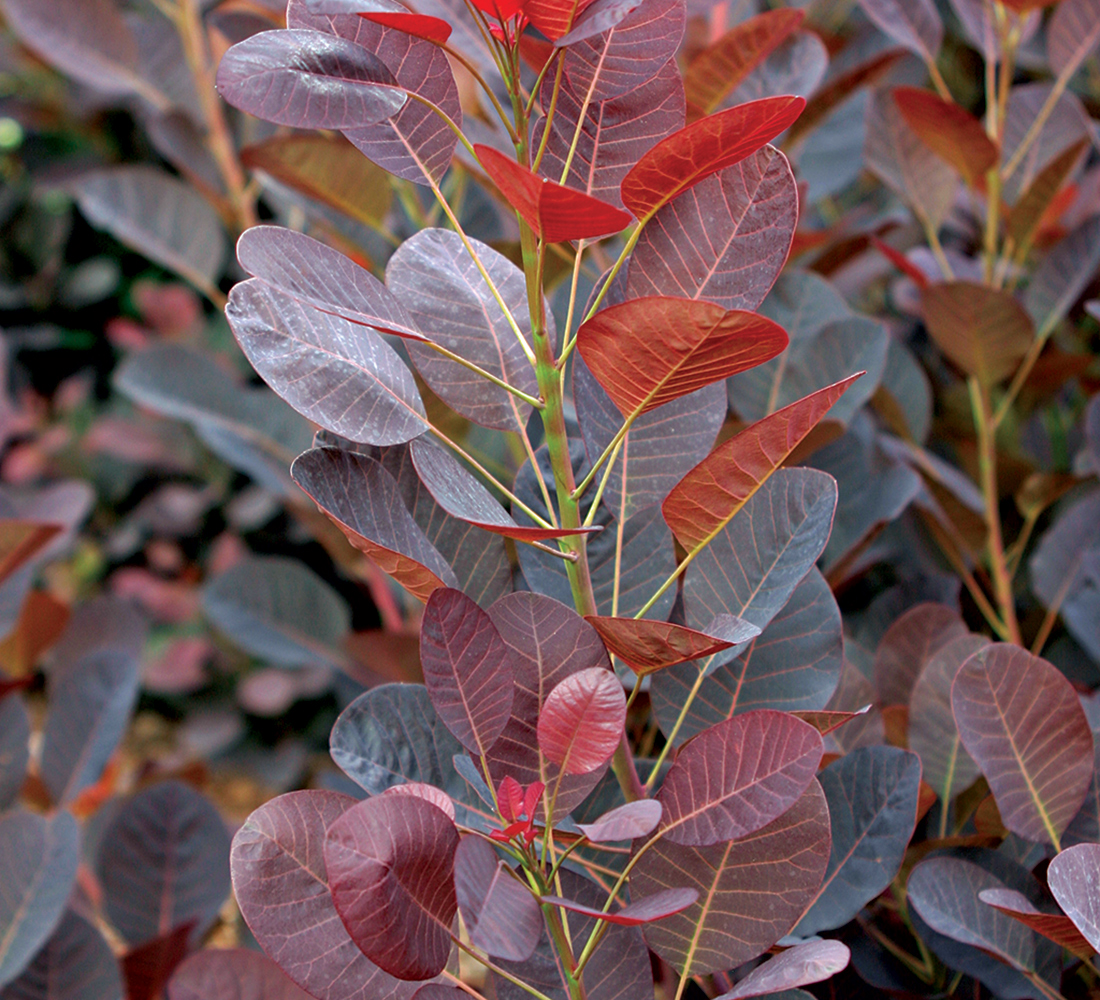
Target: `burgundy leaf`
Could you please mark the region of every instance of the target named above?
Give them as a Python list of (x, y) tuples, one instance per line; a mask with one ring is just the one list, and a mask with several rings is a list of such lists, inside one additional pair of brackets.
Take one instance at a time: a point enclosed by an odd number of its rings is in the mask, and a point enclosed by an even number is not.
[(1053, 14), (1047, 27), (1047, 52), (1051, 67), (1055, 73), (1068, 79), (1081, 63), (1100, 42), (1100, 4), (1095, 0), (1063, 0)]
[(1100, 877), (1100, 844), (1079, 844), (1059, 853), (1051, 862), (1047, 872), (1048, 883), (1055, 898), (1094, 951), (1100, 951), (1100, 908), (1097, 891)]
[(632, 256), (627, 277), (627, 298), (661, 295), (706, 299), (728, 309), (756, 309), (766, 296), (786, 261), (798, 216), (798, 193), (786, 156), (769, 146), (748, 155), (743, 161), (710, 176), (663, 207), (646, 226)]
[[(48, 939), (18, 977), (0, 989), (0, 995), (6, 1000), (122, 1000), (123, 984), (118, 961), (99, 928), (72, 908), (63, 914)], [(127, 1000), (141, 1000), (141, 994), (127, 992)]]
[(441, 810), (418, 798), (381, 796), (360, 802), (343, 812), (327, 829), (324, 846), (324, 861), (335, 907), (349, 934), (365, 955), (390, 974), (402, 979), (421, 980), (433, 978), (444, 969), (452, 949), (451, 925), (457, 909), (454, 882), (454, 853), (460, 839), (454, 825)]
[[(529, 395), (538, 395), (536, 375), (509, 321), (457, 233), (440, 229), (423, 229), (404, 242), (391, 257), (386, 270), (387, 286), (408, 310), (420, 331), (461, 357)], [(532, 408), (505, 390), (426, 347), (410, 343), (410, 355), (425, 381), (452, 409), (483, 427), (513, 431), (525, 425)], [(516, 265), (486, 245), (474, 240), (469, 242), (527, 343), (531, 334), (524, 274)], [(555, 334), (548, 317), (549, 334)]]
[(1069, 917), (1062, 914), (1042, 913), (1023, 893), (1007, 888), (990, 888), (979, 891), (979, 899), (984, 902), (1065, 948), (1077, 957), (1088, 959), (1096, 952)]
[[(356, 16), (314, 14), (299, 0), (291, 0), (287, 9), (287, 23), (290, 28), (308, 28), (340, 37), (372, 53), (389, 69), (400, 88), (433, 103), (457, 128), (462, 126), (462, 114), (455, 80), (446, 56), (438, 45), (395, 27), (387, 27)], [(403, 179), (425, 184), (427, 174), (439, 181), (450, 165), (457, 139), (456, 134), (436, 111), (422, 103), (410, 99), (396, 115), (387, 120), (344, 131), (347, 138), (378, 166)], [(376, 0), (370, 5), (377, 9), (407, 16), (407, 9), (398, 3)]]
[(442, 509), (452, 516), (476, 525), (486, 531), (519, 540), (540, 540), (594, 533), (602, 529), (596, 526), (585, 528), (545, 528), (537, 526), (520, 526), (514, 521), (481, 483), (450, 454), (426, 438), (418, 438), (411, 443), (410, 450), (414, 465), (421, 481)]
[(855, 711), (838, 711), (826, 710), (810, 711), (804, 710), (792, 711), (790, 714), (812, 725), (823, 736), (828, 735), (854, 719), (865, 715), (870, 712), (872, 706), (868, 704), (862, 708)]
[(264, 1000), (308, 1000), (310, 995), (295, 985), (277, 965), (264, 955), (242, 948), (226, 949), (205, 949), (193, 955), (180, 966), (168, 984), (166, 1000), (243, 1000), (254, 997)]
[(980, 767), (991, 788), (1004, 823), (1009, 830), (1032, 841), (1058, 844), (1061, 835), (1081, 806), (1093, 776), (1093, 737), (1075, 691), (1058, 668), (1014, 645), (996, 642), (975, 653), (960, 667), (952, 686), (952, 709), (964, 746)]
[(474, 147), (481, 165), (509, 204), (543, 241), (550, 243), (603, 236), (620, 231), (630, 223), (630, 217), (618, 208), (575, 189), (565, 187), (542, 178), (514, 160), (488, 146), (477, 143)]
[(733, 616), (721, 615), (704, 632), (671, 623), (644, 619), (586, 616), (586, 620), (596, 629), (608, 650), (621, 659), (636, 673), (643, 676), (676, 664), (708, 656), (752, 639), (761, 633), (758, 627)]
[(581, 326), (577, 336), (577, 350), (625, 417), (644, 412), (776, 357), (787, 345), (787, 334), (774, 322), (753, 312), (726, 310), (709, 302), (667, 297), (644, 297), (604, 309)]
[(648, 220), (664, 205), (706, 178), (749, 157), (791, 125), (805, 106), (804, 98), (783, 96), (750, 102), (704, 118), (690, 125), (659, 143), (639, 160), (623, 180), (621, 191), (624, 204), (640, 220)]
[(392, 28), (441, 45), (446, 43), (453, 30), (449, 23), (439, 18), (409, 13), (381, 11), (383, 12), (362, 12), (359, 16), (382, 26)]
[(564, 74), (576, 95), (589, 95), (591, 101), (606, 101), (626, 95), (645, 85), (674, 57), (683, 39), (686, 20), (685, 3), (681, 0), (651, 0), (637, 4), (623, 17), (596, 37), (587, 36), (587, 20), (598, 21), (610, 7), (617, 6), (616, 0), (596, 0), (579, 18), (573, 31), (557, 43), (564, 47)]
[(534, 952), (543, 928), (542, 915), (532, 891), (515, 876), (487, 842), (477, 837), (465, 836), (460, 841), (454, 857), (454, 877), (458, 905), (472, 944), (491, 956), (511, 961), (525, 961)]
[(639, 6), (642, 0), (593, 0), (574, 20), (575, 25), (568, 33), (556, 39), (553, 44), (553, 48), (565, 48), (586, 39), (592, 38), (616, 26)]
[(434, 706), (447, 727), (466, 748), (483, 757), (500, 735), (511, 714), (514, 691), (514, 678), (508, 650), (488, 615), (460, 591), (450, 588), (439, 588), (432, 593), (425, 608), (421, 627), (420, 650), (424, 679)]
[(226, 312), (231, 328), (250, 362), (274, 390), (303, 415), (343, 438), (373, 444), (392, 444), (406, 442), (429, 428), (415, 382), (400, 358), (379, 334), (301, 303), (257, 278), (233, 286)]
[(366, 554), (414, 595), (426, 601), (435, 588), (457, 584), (454, 573), (415, 522), (403, 503), (396, 483), (381, 464), (368, 456), (329, 448), (320, 448), (305, 453), (295, 461), (290, 472), (297, 483), (344, 533), (351, 543)]
[(643, 837), (650, 833), (658, 826), (663, 810), (661, 803), (654, 799), (640, 799), (620, 806), (603, 814), (590, 824), (577, 824), (579, 828), (592, 843), (606, 843)]
[[(512, 654), (516, 687), (512, 715), (501, 737), (490, 751), (488, 761), (494, 783), (509, 775), (525, 786), (541, 780), (552, 788), (558, 783), (559, 769), (539, 753), (537, 730), (542, 709), (551, 690), (564, 679), (586, 669), (597, 667), (609, 672), (610, 664), (606, 651), (595, 630), (569, 607), (541, 594), (515, 593), (501, 598), (487, 610)], [(559, 815), (565, 815), (583, 800), (604, 773), (602, 767), (587, 775), (561, 776), (557, 805)]]
[(664, 808), (661, 828), (665, 839), (678, 844), (703, 847), (749, 835), (761, 829), (793, 805), (812, 781), (823, 752), (821, 736), (812, 726), (785, 713), (760, 709), (712, 726), (682, 748), (663, 783), (658, 797)]
[(981, 122), (963, 108), (926, 89), (913, 87), (898, 87), (893, 92), (893, 98), (907, 124), (938, 156), (957, 170), (971, 187), (976, 189), (983, 183), (985, 173), (998, 162), (999, 148), (987, 135)]
[(807, 791), (779, 818), (745, 839), (703, 847), (690, 847), (662, 838), (637, 861), (631, 876), (631, 893), (641, 897), (681, 885), (697, 889), (700, 899), (685, 911), (644, 929), (649, 947), (685, 975), (704, 974), (735, 967), (763, 953), (791, 929), (820, 884), (830, 853), (829, 815), (820, 786), (811, 778)]
[(790, 990), (827, 979), (843, 970), (849, 964), (850, 950), (841, 942), (830, 940), (820, 940), (799, 944), (773, 957), (754, 969), (736, 984), (733, 990), (723, 994), (717, 1000), (733, 1000)]
[[(621, 182), (634, 163), (656, 143), (683, 127), (685, 120), (685, 101), (680, 73), (674, 61), (670, 60), (648, 82), (614, 99), (590, 102), (584, 110), (584, 117), (565, 183), (618, 208), (623, 208), (620, 191)], [(539, 169), (544, 176), (560, 181), (583, 107), (583, 94), (578, 96), (567, 80), (563, 80), (559, 89), (555, 114), (550, 123), (550, 133)], [(550, 73), (544, 81), (540, 96), (543, 107), (549, 107), (554, 83)], [(547, 120), (543, 117), (536, 124), (532, 143), (540, 143)]]
[(818, 391), (762, 419), (719, 446), (685, 476), (670, 493), (661, 507), (664, 518), (681, 544), (690, 551), (704, 544), (731, 520), (767, 479), (790, 455), (820, 421), (853, 381), (859, 378), (858, 374)]
[(550, 903), (568, 911), (580, 913), (606, 922), (623, 926), (637, 926), (660, 920), (684, 910), (696, 902), (699, 894), (695, 888), (666, 889), (636, 901), (616, 911), (607, 912), (556, 896), (541, 896), (542, 903)]
[(456, 812), (453, 800), (446, 793), (432, 785), (422, 782), (409, 781), (402, 784), (392, 786), (384, 791), (383, 795), (410, 796), (422, 799), (437, 807), (449, 817), (452, 821), (456, 821)]
[(858, 0), (863, 11), (884, 33), (894, 40), (927, 61), (935, 59), (943, 40), (944, 27), (933, 0)]
[(907, 704), (915, 682), (925, 664), (934, 653), (951, 641), (967, 635), (968, 631), (958, 611), (945, 605), (925, 602), (911, 608), (893, 622), (883, 635), (876, 650), (872, 671), (879, 705)]
[(574, 775), (588, 774), (607, 763), (620, 743), (626, 716), (626, 699), (622, 684), (614, 673), (601, 667), (593, 667), (570, 675), (557, 684), (547, 696), (538, 719), (537, 735), (540, 751), (551, 761), (560, 766), (565, 774)]
[(217, 90), (228, 103), (257, 117), (279, 124), (300, 128), (349, 129), (379, 122), (398, 113), (408, 98), (384, 63), (369, 51), (346, 40), (310, 30), (277, 30), (262, 32), (232, 46), (221, 61), (217, 75)]
[(238, 261), (246, 271), (294, 299), (358, 325), (370, 327), (380, 332), (414, 340), (429, 340), (417, 327), (402, 302), (371, 274), (336, 250), (305, 235), (282, 227), (257, 226), (244, 231), (237, 244)]

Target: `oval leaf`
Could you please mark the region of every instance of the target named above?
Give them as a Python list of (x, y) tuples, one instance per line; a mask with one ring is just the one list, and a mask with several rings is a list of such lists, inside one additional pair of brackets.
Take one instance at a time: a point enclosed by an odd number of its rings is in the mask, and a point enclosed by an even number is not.
[(1008, 915), (1065, 948), (1078, 957), (1086, 959), (1091, 957), (1095, 951), (1070, 918), (1062, 914), (1041, 913), (1026, 896), (1015, 890), (1005, 889), (984, 889), (978, 894), (981, 901)]
[(547, 697), (538, 719), (537, 734), (539, 748), (548, 759), (561, 767), (565, 774), (577, 775), (590, 773), (608, 761), (620, 744), (626, 717), (626, 699), (622, 684), (614, 673), (599, 667), (583, 670), (568, 676), (553, 688)]
[(327, 828), (324, 846), (324, 861), (333, 901), (345, 928), (365, 955), (389, 973), (403, 979), (418, 980), (431, 979), (444, 969), (452, 948), (451, 925), (457, 909), (454, 884), (454, 856), (459, 838), (454, 825), (441, 810), (419, 798), (381, 796), (353, 805)]
[(681, 888), (664, 890), (636, 901), (616, 911), (604, 911), (556, 896), (542, 896), (541, 901), (569, 911), (580, 913), (593, 918), (622, 926), (638, 926), (662, 919), (683, 911), (696, 902), (699, 894), (695, 888)]
[(721, 995), (717, 1000), (732, 1000), (789, 990), (827, 979), (841, 971), (848, 965), (850, 953), (847, 947), (838, 941), (822, 940), (797, 945), (773, 957), (753, 970), (738, 983), (733, 990)]
[(933, 0), (859, 0), (860, 6), (869, 19), (892, 39), (927, 61), (935, 59), (943, 40), (944, 27)]
[(686, 661), (709, 656), (754, 638), (761, 633), (758, 627), (730, 615), (721, 615), (703, 632), (670, 623), (644, 619), (586, 616), (586, 620), (596, 629), (608, 650), (621, 659), (636, 673), (642, 676)]
[(999, 149), (986, 133), (980, 121), (960, 106), (922, 88), (910, 87), (899, 87), (892, 92), (893, 98), (906, 122), (928, 147), (960, 173), (970, 187), (977, 188), (984, 183), (984, 174), (998, 162)]
[(542, 915), (537, 902), (529, 888), (517, 879), (488, 843), (480, 838), (467, 836), (462, 838), (455, 852), (454, 865), (455, 890), (459, 909), (472, 944), (494, 957), (520, 962), (529, 958), (535, 950), (543, 929)]
[(1076, 694), (1064, 675), (1049, 663), (1012, 644), (995, 643), (972, 655), (960, 668), (952, 687), (952, 709), (964, 746), (983, 771), (993, 793), (1006, 828), (1028, 840), (1056, 844), (1083, 802), (1093, 775), (1093, 737)]
[(603, 814), (591, 824), (577, 824), (587, 838), (594, 843), (606, 843), (643, 837), (652, 832), (659, 823), (663, 810), (661, 803), (654, 799), (641, 799), (623, 805)]
[(124, 1000), (123, 984), (118, 961), (99, 929), (70, 910), (64, 914), (52, 935), (19, 977), (0, 992), (5, 1000)]
[(1047, 874), (1049, 886), (1057, 901), (1089, 943), (1094, 951), (1100, 951), (1100, 900), (1097, 893), (1100, 888), (1100, 844), (1080, 844), (1063, 851), (1051, 861)]
[(167, 989), (167, 1000), (226, 1000), (255, 996), (264, 1000), (308, 1000), (309, 995), (291, 982), (280, 968), (266, 956), (243, 948), (230, 949), (207, 949), (193, 955), (180, 965), (169, 982)]

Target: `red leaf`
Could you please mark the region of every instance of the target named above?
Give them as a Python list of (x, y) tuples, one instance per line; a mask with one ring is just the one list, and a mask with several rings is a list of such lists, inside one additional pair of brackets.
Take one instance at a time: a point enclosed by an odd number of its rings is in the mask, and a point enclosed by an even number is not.
[(663, 205), (704, 178), (746, 158), (791, 126), (801, 113), (806, 103), (802, 97), (780, 95), (743, 104), (695, 122), (659, 143), (643, 156), (623, 180), (621, 188), (622, 199), (627, 208), (639, 219), (648, 219)]
[(441, 45), (446, 43), (452, 32), (452, 26), (440, 18), (411, 13), (381, 11), (360, 13), (359, 16), (367, 20)]
[(676, 537), (689, 551), (699, 547), (729, 522), (814, 428), (856, 378), (857, 374), (811, 394), (762, 419), (715, 449), (674, 487), (662, 505), (664, 518)]
[(556, 896), (542, 896), (541, 901), (606, 922), (626, 926), (638, 926), (673, 915), (691, 906), (697, 901), (699, 894), (695, 888), (677, 888), (659, 892), (633, 903), (615, 912), (607, 912)]
[(986, 133), (981, 123), (971, 114), (953, 102), (945, 100), (930, 91), (914, 87), (898, 87), (893, 92), (893, 99), (907, 124), (934, 153), (961, 173), (971, 189), (979, 187), (987, 171), (998, 162), (999, 149)]
[(558, 684), (548, 695), (539, 718), (537, 730), (538, 744), (543, 754), (554, 763), (560, 765), (566, 774), (587, 774), (606, 763), (620, 743), (626, 714), (626, 700), (622, 685), (614, 673), (603, 668), (594, 667), (573, 674)]
[(788, 337), (781, 327), (770, 319), (748, 311), (727, 310), (709, 301), (658, 296), (634, 299), (602, 310), (580, 328), (576, 345), (586, 364), (624, 416), (644, 413), (705, 386), (768, 361), (786, 349)]
[(711, 655), (753, 638), (761, 632), (756, 626), (732, 616), (719, 616), (729, 621), (719, 623), (725, 627), (715, 630), (714, 625), (710, 626), (711, 632), (705, 632), (670, 623), (644, 619), (586, 616), (586, 620), (596, 629), (608, 650), (618, 656), (636, 673), (641, 676), (684, 662)]
[(523, 0), (472, 0), (474, 6), (491, 17), (497, 18), (502, 22), (508, 21), (521, 11), (523, 7)]
[(831, 733), (855, 718), (865, 715), (872, 709), (871, 703), (855, 711), (814, 710), (806, 710), (792, 711), (790, 714), (815, 727), (822, 736)]
[(900, 271), (907, 276), (922, 290), (929, 285), (927, 276), (901, 252), (887, 244), (876, 236), (870, 236), (871, 245), (890, 261)]
[(523, 6), (524, 15), (538, 30), (550, 40), (555, 41), (570, 30), (581, 13), (593, 0), (526, 0)]
[(191, 933), (198, 922), (193, 920), (130, 950), (122, 959), (122, 968), (126, 984), (128, 1000), (153, 1000), (158, 997), (177, 966), (187, 957)]
[(432, 785), (422, 782), (409, 782), (392, 786), (384, 791), (382, 795), (409, 796), (422, 799), (437, 807), (447, 815), (450, 820), (455, 821), (456, 817), (454, 802), (446, 793)]
[(609, 204), (578, 191), (541, 178), (525, 167), (490, 147), (478, 144), (474, 147), (483, 168), (508, 202), (543, 240), (550, 243), (603, 236), (620, 231), (631, 222), (629, 215)]
[(1041, 913), (1023, 893), (1007, 888), (1003, 889), (991, 888), (981, 890), (978, 897), (981, 901), (1010, 916), (1047, 938), (1064, 947), (1077, 957), (1085, 959), (1089, 958), (1096, 952), (1069, 917), (1062, 914)]

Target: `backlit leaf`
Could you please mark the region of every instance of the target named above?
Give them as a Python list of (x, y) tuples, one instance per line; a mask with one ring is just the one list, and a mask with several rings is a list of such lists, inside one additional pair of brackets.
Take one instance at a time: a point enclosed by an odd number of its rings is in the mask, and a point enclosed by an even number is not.
[(747, 103), (707, 117), (688, 126), (659, 143), (643, 156), (623, 179), (621, 191), (624, 204), (640, 220), (648, 220), (663, 206), (708, 177), (749, 157), (795, 121), (805, 105), (804, 98), (783, 96)]
[(908, 746), (921, 757), (924, 780), (935, 790), (945, 808), (958, 793), (973, 783), (981, 773), (978, 766), (963, 747), (951, 708), (951, 686), (958, 669), (968, 657), (989, 643), (985, 636), (966, 634), (951, 639), (923, 658), (923, 665), (912, 689), (908, 715)]
[(19, 977), (2, 989), (3, 1000), (123, 1000), (123, 984), (118, 961), (99, 929), (69, 909), (62, 917), (53, 933)]
[(588, 4), (585, 0), (527, 0), (523, 5), (525, 15), (538, 30), (550, 40), (557, 40), (568, 32), (579, 15)]
[(958, 611), (946, 605), (929, 602), (924, 602), (911, 608), (893, 622), (883, 635), (876, 649), (872, 673), (879, 705), (908, 704), (913, 686), (923, 667), (932, 655), (949, 642), (969, 634)]
[(303, 415), (343, 438), (370, 444), (395, 444), (410, 440), (428, 429), (425, 413), (412, 375), (392, 348), (375, 332), (305, 305), (257, 278), (234, 285), (225, 315), (249, 361), (274, 390)]
[(613, 672), (598, 666), (574, 673), (560, 681), (549, 693), (539, 714), (537, 732), (539, 749), (548, 760), (560, 766), (565, 774), (577, 775), (590, 773), (609, 761), (621, 741), (626, 715), (626, 699), (621, 682)]
[(198, 941), (216, 917), (230, 890), (229, 856), (230, 840), (225, 824), (212, 802), (189, 786), (176, 780), (157, 783), (125, 801), (105, 832), (97, 861), (97, 873), (103, 890), (105, 910), (113, 926), (131, 946), (166, 934), (179, 925), (194, 921), (194, 941)]
[(641, 676), (687, 661), (709, 656), (754, 638), (761, 633), (757, 627), (727, 614), (718, 618), (709, 625), (707, 631), (700, 631), (670, 623), (644, 619), (586, 616), (586, 620), (594, 626), (609, 651), (624, 661), (637, 674)]
[(79, 827), (68, 811), (59, 811), (50, 819), (16, 807), (0, 815), (0, 841), (3, 845), (4, 892), (0, 897), (0, 986), (8, 984), (20, 975), (53, 932), (63, 912), (75, 879), (79, 857)]
[(805, 937), (843, 926), (889, 885), (898, 872), (916, 824), (921, 768), (920, 759), (914, 754), (891, 746), (862, 747), (830, 764), (818, 776), (828, 802), (832, 836), (831, 856), (824, 880), (813, 901), (796, 928), (797, 935)]
[(892, 91), (893, 98), (907, 124), (934, 152), (958, 171), (972, 188), (977, 188), (984, 180), (985, 173), (998, 162), (999, 150), (986, 133), (980, 121), (960, 106), (926, 89), (913, 87), (899, 87)]
[[(443, 229), (423, 229), (404, 242), (388, 261), (386, 276), (387, 287), (406, 307), (418, 328), (444, 347), (529, 395), (538, 395), (536, 376), (510, 322), (457, 234)], [(409, 344), (409, 354), (424, 380), (452, 409), (483, 427), (514, 431), (527, 422), (531, 406), (469, 370), (421, 345)], [(516, 265), (484, 244), (472, 239), (470, 244), (496, 288), (526, 343), (532, 341), (524, 274)], [(552, 321), (548, 319), (549, 335), (554, 336)]]
[(662, 514), (680, 543), (689, 551), (701, 545), (728, 523), (813, 429), (852, 382), (859, 378), (858, 374), (818, 391), (764, 418), (717, 447), (675, 486), (662, 505)]
[(1047, 874), (1049, 886), (1059, 904), (1095, 951), (1100, 951), (1100, 904), (1098, 904), (1097, 891), (1100, 886), (1100, 844), (1080, 844), (1063, 851), (1051, 861)]
[(790, 807), (804, 793), (815, 773), (822, 754), (821, 736), (812, 726), (784, 713), (764, 709), (741, 715), (707, 729), (680, 751), (657, 796), (664, 809), (661, 826), (664, 838), (678, 844), (703, 847), (746, 836), (761, 829)]
[(541, 178), (529, 169), (490, 147), (475, 143), (474, 147), (481, 165), (508, 203), (543, 241), (550, 243), (603, 236), (620, 231), (630, 223), (630, 217), (618, 208), (584, 193)]
[(452, 948), (451, 925), (457, 909), (454, 884), (454, 855), (459, 838), (454, 825), (441, 810), (419, 798), (382, 796), (359, 802), (346, 810), (327, 828), (324, 845), (324, 862), (333, 901), (345, 927), (364, 954), (390, 974), (405, 979), (424, 980), (438, 975), (446, 964)]
[(952, 688), (952, 708), (964, 746), (981, 768), (992, 790), (1006, 827), (1028, 840), (1058, 844), (1060, 836), (1081, 806), (1093, 775), (1092, 736), (1081, 706), (1069, 682), (1054, 666), (1014, 645), (996, 642), (975, 653), (960, 667)]
[(787, 335), (777, 324), (755, 313), (723, 309), (709, 302), (667, 297), (643, 297), (606, 308), (582, 325), (577, 336), (577, 349), (624, 416), (645, 412), (777, 356), (787, 345)]
[(581, 913), (596, 919), (623, 926), (638, 926), (666, 918), (685, 909), (695, 903), (698, 898), (698, 891), (693, 888), (683, 888), (665, 890), (635, 901), (619, 910), (605, 911), (556, 896), (541, 896), (542, 903), (550, 903), (568, 911)]
[(741, 998), (776, 993), (827, 979), (841, 971), (847, 966), (850, 956), (848, 948), (838, 941), (822, 940), (798, 944), (769, 959), (740, 980), (732, 991), (722, 994), (719, 1000), (737, 1000)]
[(355, 547), (366, 554), (414, 595), (425, 601), (436, 587), (457, 585), (454, 573), (418, 526), (401, 501), (396, 482), (377, 461), (363, 455), (325, 448), (307, 452), (296, 460), (291, 471), (296, 482), (341, 529)]
[(1026, 311), (1015, 298), (1006, 292), (964, 280), (931, 285), (922, 292), (922, 311), (928, 332), (947, 357), (967, 374), (976, 376), (986, 385), (995, 384), (1013, 372), (1033, 340), (1034, 329)]
[(234, 837), (231, 859), (235, 897), (252, 934), (285, 975), (319, 1000), (409, 1000), (418, 985), (394, 979), (373, 965), (350, 938), (336, 911), (327, 884), (323, 850), (326, 829), (356, 800), (330, 791), (310, 790), (287, 793), (269, 801), (252, 813)]
[(1048, 163), (1034, 178), (1010, 209), (1006, 223), (1007, 231), (1018, 247), (1029, 246), (1044, 213), (1053, 201), (1074, 167), (1081, 159), (1089, 141), (1082, 139), (1068, 148)]
[(195, 953), (181, 965), (168, 984), (167, 1000), (234, 1000), (238, 997), (245, 998), (253, 994), (263, 1000), (307, 1000), (309, 995), (291, 982), (277, 965), (262, 954), (243, 948), (229, 949), (208, 949)]
[(402, 12), (375, 11), (360, 13), (360, 16), (374, 23), (399, 30), (409, 34), (441, 45), (446, 43), (453, 30), (449, 23), (439, 18)]
[(638, 799), (604, 813), (591, 823), (578, 825), (588, 839), (594, 843), (605, 843), (642, 837), (650, 833), (658, 826), (663, 810), (661, 803), (654, 799)]
[(698, 889), (700, 899), (690, 908), (645, 930), (647, 944), (684, 974), (705, 974), (737, 966), (763, 953), (792, 927), (820, 884), (829, 855), (829, 820), (824, 796), (817, 782), (811, 779), (808, 789), (794, 805), (767, 826), (744, 839), (702, 847), (688, 847), (662, 838), (639, 859), (631, 875), (631, 892), (642, 897), (666, 888), (687, 887)]
[(500, 735), (511, 713), (514, 689), (514, 679), (507, 648), (487, 614), (459, 590), (440, 587), (432, 593), (424, 610), (420, 635), (420, 652), (425, 682), (434, 705), (444, 722), (466, 748), (482, 757)]
[(349, 129), (376, 123), (397, 114), (408, 98), (383, 62), (367, 50), (348, 41), (319, 32), (301, 29), (262, 32), (234, 45), (221, 60), (217, 76), (217, 90), (228, 103), (259, 118), (291, 127), (317, 129)]
[(454, 856), (454, 874), (457, 903), (472, 944), (491, 956), (513, 961), (525, 961), (534, 952), (543, 928), (542, 914), (530, 889), (515, 877), (489, 844), (478, 837), (466, 836), (460, 840)]
[(942, 21), (932, 0), (859, 0), (860, 6), (871, 21), (892, 39), (927, 61), (935, 59), (942, 43), (944, 30)]
[(1062, 914), (1043, 913), (1036, 908), (1028, 898), (1018, 891), (1007, 889), (984, 889), (978, 894), (981, 901), (1010, 916), (1080, 957), (1089, 958), (1096, 952), (1070, 918)]

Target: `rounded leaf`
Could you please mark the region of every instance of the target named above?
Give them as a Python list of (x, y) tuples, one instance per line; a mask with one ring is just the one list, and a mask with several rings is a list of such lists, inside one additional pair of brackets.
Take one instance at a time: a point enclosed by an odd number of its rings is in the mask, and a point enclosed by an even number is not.
[(575, 673), (561, 681), (549, 694), (540, 713), (537, 730), (538, 744), (543, 754), (567, 774), (577, 775), (590, 773), (607, 762), (620, 744), (626, 717), (626, 697), (621, 683), (614, 673), (601, 667), (593, 667)]

